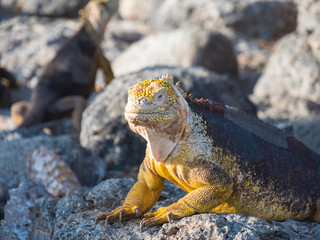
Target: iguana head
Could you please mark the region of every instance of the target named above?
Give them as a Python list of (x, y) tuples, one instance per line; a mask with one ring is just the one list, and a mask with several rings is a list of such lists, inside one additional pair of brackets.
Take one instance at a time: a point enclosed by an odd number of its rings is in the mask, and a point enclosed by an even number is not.
[(158, 161), (163, 161), (173, 149), (176, 143), (181, 137), (185, 129), (187, 121), (189, 108), (184, 98), (184, 93), (178, 85), (174, 85), (173, 79), (167, 75), (157, 79), (147, 79), (130, 88), (128, 92), (128, 102), (125, 109), (125, 117), (128, 122), (131, 129), (146, 139), (152, 154)]
[(103, 38), (105, 30), (105, 28), (107, 24), (113, 15), (118, 9), (119, 0), (90, 0), (84, 9), (80, 10), (79, 13), (80, 17), (90, 35), (95, 35), (91, 37), (93, 37), (97, 39), (97, 41), (101, 41)]

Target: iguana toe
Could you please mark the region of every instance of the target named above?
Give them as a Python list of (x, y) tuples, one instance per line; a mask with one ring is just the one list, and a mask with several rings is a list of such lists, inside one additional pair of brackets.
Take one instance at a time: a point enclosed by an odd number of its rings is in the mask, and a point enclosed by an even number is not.
[(108, 224), (116, 221), (117, 219), (120, 222), (131, 219), (136, 218), (141, 216), (139, 209), (137, 207), (127, 206), (122, 206), (110, 212), (107, 212), (99, 213), (95, 221), (95, 227), (97, 223), (102, 220), (106, 220), (106, 222), (105, 224), (107, 229)]

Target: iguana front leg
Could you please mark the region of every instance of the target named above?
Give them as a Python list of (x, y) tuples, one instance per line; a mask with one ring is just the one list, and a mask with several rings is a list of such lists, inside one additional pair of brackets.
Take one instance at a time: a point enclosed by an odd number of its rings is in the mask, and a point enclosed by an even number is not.
[(97, 216), (96, 223), (101, 220), (106, 220), (106, 225), (119, 219), (120, 221), (135, 218), (141, 217), (144, 213), (148, 212), (158, 199), (163, 188), (165, 179), (153, 173), (148, 169), (146, 168), (145, 163), (142, 163), (138, 176), (138, 180), (131, 189), (128, 194), (123, 204), (123, 205), (108, 213), (101, 213)]
[(232, 185), (231, 183), (226, 186), (204, 186), (196, 189), (189, 193), (184, 197), (177, 202), (167, 207), (159, 208), (155, 213), (149, 213), (145, 214), (145, 218), (141, 221), (140, 228), (141, 232), (145, 228), (164, 223), (169, 222), (174, 219), (178, 219), (198, 213), (210, 212), (214, 208), (218, 206), (224, 202), (228, 199), (232, 192)]
[(99, 46), (97, 50), (98, 66), (98, 67), (102, 69), (104, 76), (106, 85), (107, 85), (111, 82), (114, 77), (114, 76), (110, 62), (104, 55), (103, 51), (100, 46)]

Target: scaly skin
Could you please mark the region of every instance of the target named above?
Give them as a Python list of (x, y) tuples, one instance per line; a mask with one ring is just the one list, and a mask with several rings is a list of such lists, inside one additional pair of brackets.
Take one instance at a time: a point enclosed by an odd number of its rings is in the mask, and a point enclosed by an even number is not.
[[(146, 156), (140, 168), (137, 182), (129, 192), (122, 206), (108, 213), (99, 213), (97, 221), (106, 219), (106, 223), (140, 217), (145, 214), (140, 226), (141, 231), (145, 228), (198, 213), (210, 212), (217, 213), (239, 213), (258, 217), (268, 220), (279, 220), (294, 219), (299, 220), (310, 219), (319, 222), (320, 218), (319, 183), (319, 169), (320, 157), (294, 138), (284, 136), (281, 131), (233, 108), (204, 100), (192, 99), (183, 92), (179, 86), (173, 84), (173, 79), (167, 75), (159, 79), (148, 79), (134, 86), (129, 89), (128, 103), (125, 110), (125, 116), (131, 129), (147, 140)], [(158, 199), (164, 185), (164, 179), (168, 179), (185, 191), (187, 195), (168, 207), (163, 207), (152, 213), (147, 213)]]

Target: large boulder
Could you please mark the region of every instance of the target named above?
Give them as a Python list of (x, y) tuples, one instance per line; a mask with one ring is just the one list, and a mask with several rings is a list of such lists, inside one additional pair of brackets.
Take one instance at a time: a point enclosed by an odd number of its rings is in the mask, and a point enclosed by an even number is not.
[(293, 33), (282, 38), (275, 46), (274, 52), (269, 60), (264, 72), (254, 89), (252, 100), (257, 104), (259, 111), (259, 117), (264, 118), (287, 118), (291, 119), (302, 118), (311, 118), (320, 115), (320, 34), (320, 30), (315, 29), (313, 33), (309, 34), (305, 32), (303, 33)]
[[(5, 219), (0, 226), (0, 238), (14, 240), (22, 236), (32, 239), (136, 239), (226, 239), (248, 239), (252, 240), (283, 239), (300, 239), (311, 240), (320, 238), (320, 229), (317, 223), (288, 220), (283, 222), (267, 221), (254, 217), (246, 216), (239, 214), (216, 214), (208, 213), (198, 214), (168, 223), (151, 227), (140, 233), (139, 226), (140, 219), (112, 223), (105, 227), (105, 221), (101, 221), (95, 226), (95, 219), (100, 212), (108, 212), (121, 205), (127, 193), (134, 183), (133, 179), (125, 178), (123, 179), (110, 179), (103, 182), (85, 194), (73, 193), (59, 200), (49, 198), (38, 186), (28, 182), (20, 185), (18, 189), (11, 192), (13, 199), (5, 208), (24, 218), (15, 218), (9, 215)], [(151, 211), (155, 211), (160, 207), (168, 206), (184, 196), (183, 192), (176, 186), (167, 181), (158, 201)], [(15, 200), (18, 208), (12, 208)]]
[(85, 147), (104, 157), (108, 167), (123, 169), (130, 171), (134, 171), (143, 159), (145, 150), (145, 141), (129, 129), (127, 123), (124, 118), (124, 110), (127, 100), (127, 92), (129, 87), (147, 78), (157, 78), (164, 74), (168, 73), (174, 77), (175, 82), (181, 81), (184, 90), (196, 97), (209, 99), (236, 107), (252, 114), (255, 114), (255, 108), (242, 90), (238, 80), (227, 75), (219, 75), (199, 67), (184, 68), (182, 67), (154, 67), (139, 72), (121, 76), (114, 79), (111, 83), (93, 102), (84, 112), (82, 120), (82, 130), (80, 136), (80, 143)]
[(221, 33), (204, 30), (197, 28), (182, 28), (180, 29), (157, 33), (149, 36), (133, 44), (117, 58), (114, 61), (112, 65), (115, 75), (117, 76), (142, 69), (149, 66), (160, 65), (168, 65), (189, 67), (195, 65), (202, 66), (209, 70), (213, 71), (220, 74), (228, 73), (236, 76), (238, 73), (238, 65), (231, 42), (223, 35)]
[(235, 0), (226, 1), (222, 0), (211, 1), (209, 0), (201, 0), (197, 1), (189, 0), (182, 1), (178, 0), (169, 0), (165, 1), (153, 0), (148, 1), (134, 0), (122, 0), (120, 5), (119, 12), (124, 18), (146, 22), (156, 29), (170, 29), (188, 25), (192, 25), (201, 26), (205, 28), (220, 28), (224, 26), (230, 27), (241, 33), (253, 38), (257, 38), (265, 40), (275, 40), (287, 33), (291, 32), (296, 28), (297, 16), (297, 9), (296, 4), (288, 0), (281, 1), (275, 0), (270, 1), (250, 0), (243, 1)]

